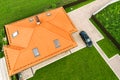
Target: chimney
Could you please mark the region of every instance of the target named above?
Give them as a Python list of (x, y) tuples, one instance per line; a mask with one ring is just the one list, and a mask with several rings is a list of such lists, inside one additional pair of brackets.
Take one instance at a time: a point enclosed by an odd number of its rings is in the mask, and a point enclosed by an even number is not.
[(37, 16), (35, 16), (36, 23), (39, 25), (41, 23), (39, 17)]

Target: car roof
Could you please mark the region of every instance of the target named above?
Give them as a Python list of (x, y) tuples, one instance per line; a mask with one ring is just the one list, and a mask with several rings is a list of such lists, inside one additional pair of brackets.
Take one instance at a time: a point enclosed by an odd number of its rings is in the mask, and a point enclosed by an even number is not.
[(85, 31), (81, 31), (80, 34), (80, 35), (86, 39), (90, 38), (89, 37)]
[(80, 34), (83, 35), (87, 33), (85, 31), (81, 31)]

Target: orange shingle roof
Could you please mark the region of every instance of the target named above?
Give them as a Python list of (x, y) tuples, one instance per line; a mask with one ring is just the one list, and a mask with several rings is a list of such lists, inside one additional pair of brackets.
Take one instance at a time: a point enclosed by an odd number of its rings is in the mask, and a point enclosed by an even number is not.
[[(67, 15), (62, 7), (55, 9), (48, 12), (46, 12), (39, 14), (38, 15), (39, 18), (41, 23), (38, 26), (36, 23), (35, 18), (34, 16), (21, 20), (5, 26), (8, 38), (9, 44), (10, 45), (4, 46), (4, 51), (6, 59), (8, 70), (8, 72), (10, 76), (35, 65), (54, 56), (59, 54), (76, 46), (76, 44), (73, 40), (71, 36), (72, 33), (77, 31), (73, 24), (71, 22)], [(35, 57), (33, 49), (37, 49), (39, 54), (37, 57)], [(58, 45), (58, 49), (56, 46), (55, 48), (55, 40), (57, 40)], [(17, 36), (13, 37), (12, 34), (17, 31)], [(45, 15), (48, 13), (50, 13), (50, 15)]]

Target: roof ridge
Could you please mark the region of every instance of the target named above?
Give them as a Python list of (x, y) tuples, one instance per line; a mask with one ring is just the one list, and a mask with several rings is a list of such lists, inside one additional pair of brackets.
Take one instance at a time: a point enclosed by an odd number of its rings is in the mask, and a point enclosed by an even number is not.
[[(15, 61), (13, 65), (15, 66), (16, 61), (19, 55), (20, 55), (20, 51), (19, 53), (20, 50), (16, 50), (18, 49), (15, 50), (19, 52), (14, 54), (16, 55), (12, 55), (15, 57), (12, 58), (16, 60), (13, 61)], [(8, 61), (7, 65), (8, 64), (10, 69), (12, 70), (8, 72), (10, 73), (8, 74), (11, 74), (13, 70), (14, 66), (13, 68), (10, 67), (13, 67), (9, 65), (9, 60), (11, 58), (7, 59), (6, 57), (7, 62)], [(14, 50), (15, 49), (10, 47), (12, 46), (7, 47), (6, 45), (6, 48)], [(8, 55), (6, 50), (5, 55)], [(5, 48), (5, 47), (4, 46), (4, 48)], [(13, 54), (13, 53), (12, 52), (12, 54)]]
[[(34, 33), (33, 32), (36, 30), (34, 29), (32, 33), (30, 40), (27, 47), (23, 49), (26, 49), (29, 45), (31, 41), (32, 36)], [(17, 57), (16, 61), (15, 65), (17, 65), (16, 64), (18, 60), (18, 59)], [(20, 53), (19, 56), (21, 55)], [(15, 67), (14, 65), (14, 69)], [(20, 50), (20, 52), (21, 52), (21, 51)]]
[[(64, 32), (68, 35), (68, 32), (67, 32), (63, 29), (59, 27), (58, 28), (55, 24), (48, 22), (46, 23), (50, 23), (48, 24), (52, 25), (58, 29)], [(55, 34), (59, 35), (59, 34), (52, 31), (49, 30), (51, 29), (46, 28), (46, 29)], [(67, 38), (61, 35), (60, 36), (68, 40)], [(43, 28), (45, 28), (44, 26)]]
[(33, 30), (32, 34), (27, 47), (26, 48), (28, 47), (32, 39), (33, 34), (34, 34), (36, 26)]
[[(72, 43), (72, 41), (71, 41), (67, 39), (66, 39), (58, 34), (56, 34), (50, 31), (49, 30), (42, 27), (44, 29), (54, 34), (55, 35), (59, 36), (60, 37), (70, 43)], [(72, 44), (66, 47), (66, 48), (72, 45)], [(20, 58), (16, 59), (19, 60), (20, 60)], [(55, 51), (57, 52), (61, 51), (59, 50), (60, 51)], [(33, 62), (30, 64), (31, 65)], [(21, 66), (24, 67), (26, 66)], [(15, 66), (14, 69), (15, 71)], [(15, 72), (14, 70), (13, 73)], [(35, 60), (34, 62), (36, 62)], [(61, 48), (61, 50), (62, 50), (62, 49)], [(54, 51), (54, 53), (55, 53), (55, 52)], [(53, 53), (52, 54), (53, 56)], [(20, 55), (21, 55), (21, 54), (20, 53)], [(51, 55), (51, 54), (50, 53), (50, 55)], [(45, 57), (46, 57), (46, 56), (45, 55)], [(17, 61), (16, 60), (16, 62), (17, 62)], [(37, 63), (38, 65), (38, 62)], [(29, 63), (28, 62), (28, 64), (29, 64)], [(18, 67), (18, 69), (19, 69), (19, 68)]]
[[(20, 53), (19, 53), (16, 59), (13, 69), (11, 71), (13, 74), (15, 66), (17, 62), (18, 56), (19, 58)], [(20, 52), (21, 52), (21, 51), (20, 50)]]
[[(55, 9), (57, 10), (54, 17), (47, 20), (46, 21), (46, 22), (50, 20), (52, 20), (58, 15), (59, 11), (60, 10)], [(48, 12), (49, 12), (49, 11), (48, 10)]]

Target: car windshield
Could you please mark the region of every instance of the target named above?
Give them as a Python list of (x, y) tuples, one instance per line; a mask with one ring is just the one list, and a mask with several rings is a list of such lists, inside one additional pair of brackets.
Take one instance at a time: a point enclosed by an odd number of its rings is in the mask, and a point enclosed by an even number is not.
[(92, 40), (88, 39), (87, 38), (87, 42), (90, 42)]

